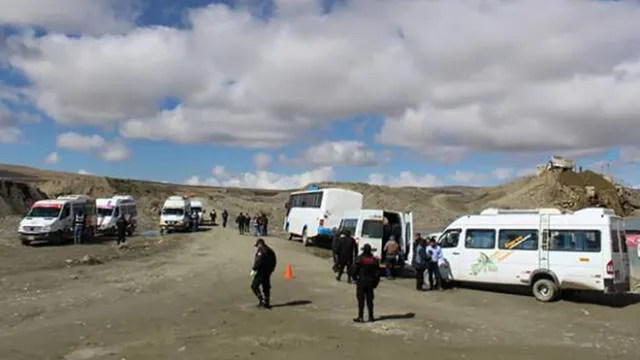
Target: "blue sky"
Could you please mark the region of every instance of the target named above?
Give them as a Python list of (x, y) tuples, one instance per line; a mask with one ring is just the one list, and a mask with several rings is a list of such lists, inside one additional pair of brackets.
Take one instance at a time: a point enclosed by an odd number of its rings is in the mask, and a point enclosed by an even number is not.
[[(100, 0), (99, 14), (86, 14), (69, 0), (70, 8), (47, 14), (22, 9), (0, 19), (3, 40), (0, 44), (0, 133), (0, 162), (74, 172), (164, 181), (266, 187), (301, 186), (306, 180), (369, 181), (393, 185), (496, 184), (530, 172), (555, 153), (575, 158), (581, 165), (599, 170), (599, 163), (609, 161), (612, 174), (628, 184), (640, 184), (636, 163), (640, 156), (633, 133), (639, 107), (625, 96), (640, 88), (632, 64), (640, 64), (639, 53), (624, 45), (640, 39), (640, 18), (634, 5), (624, 1), (602, 8), (576, 4), (575, 14), (565, 10), (571, 5), (516, 0), (513, 5), (494, 5), (484, 11), (447, 3), (418, 5), (419, 9), (398, 1), (368, 6), (361, 1), (299, 1), (246, 1), (231, 5), (236, 9), (227, 14), (207, 0), (131, 2), (137, 13), (122, 12), (122, 1)], [(548, 19), (533, 15), (513, 34), (502, 30), (513, 26), (511, 11), (522, 15), (532, 5), (547, 7)], [(605, 36), (596, 36), (593, 29), (615, 20), (621, 26)], [(520, 41), (543, 44), (536, 50), (511, 46)], [(583, 32), (567, 35), (562, 24), (570, 24)], [(449, 14), (451, 25), (435, 16), (440, 12)], [(549, 39), (562, 39), (562, 53)], [(604, 43), (608, 35), (620, 40), (619, 44)], [(434, 16), (419, 22), (419, 12)], [(620, 80), (621, 65), (629, 78)], [(597, 51), (598, 47), (608, 46), (606, 55)], [(545, 29), (539, 29), (542, 21), (549, 21)], [(461, 32), (452, 35), (451, 24)], [(610, 19), (600, 20), (603, 11)], [(160, 116), (165, 109), (170, 119)]]

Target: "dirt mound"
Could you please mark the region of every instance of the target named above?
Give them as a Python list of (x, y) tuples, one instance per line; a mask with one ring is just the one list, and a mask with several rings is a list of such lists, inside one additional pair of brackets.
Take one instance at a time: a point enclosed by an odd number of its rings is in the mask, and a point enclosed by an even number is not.
[(33, 203), (39, 200), (47, 198), (47, 195), (39, 189), (22, 182), (0, 178), (0, 217), (15, 215), (25, 214), (29, 209)]

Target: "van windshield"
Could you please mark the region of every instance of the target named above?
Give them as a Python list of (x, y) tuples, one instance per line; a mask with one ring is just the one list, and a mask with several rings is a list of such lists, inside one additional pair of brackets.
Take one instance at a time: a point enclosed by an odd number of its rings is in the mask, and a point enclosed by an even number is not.
[(101, 207), (97, 208), (97, 216), (100, 217), (107, 217), (112, 216), (113, 210), (113, 208), (99, 208)]
[(162, 211), (162, 215), (183, 215), (184, 213), (184, 209), (174, 208), (164, 208)]
[(31, 209), (26, 216), (26, 217), (37, 218), (57, 218), (60, 212), (61, 208), (59, 207), (42, 207), (38, 206)]
[(196, 212), (202, 212), (202, 208), (200, 207), (191, 207), (192, 210)]
[(371, 238), (382, 239), (383, 235), (383, 222), (378, 220), (364, 220), (362, 227), (362, 237), (367, 237)]

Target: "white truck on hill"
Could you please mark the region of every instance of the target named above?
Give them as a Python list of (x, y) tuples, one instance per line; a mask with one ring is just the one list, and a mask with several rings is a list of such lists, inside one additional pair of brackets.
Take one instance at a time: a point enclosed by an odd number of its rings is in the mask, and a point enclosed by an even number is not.
[(186, 231), (190, 229), (190, 225), (191, 203), (188, 197), (184, 196), (170, 196), (165, 201), (161, 210), (160, 223), (160, 233), (167, 233), (173, 231)]

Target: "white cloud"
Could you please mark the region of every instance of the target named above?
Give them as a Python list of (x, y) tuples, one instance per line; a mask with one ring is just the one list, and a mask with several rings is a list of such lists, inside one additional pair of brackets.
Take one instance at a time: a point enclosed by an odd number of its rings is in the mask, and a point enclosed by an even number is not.
[(46, 164), (56, 164), (60, 161), (60, 157), (58, 153), (56, 152), (52, 152), (45, 157), (43, 161)]
[(228, 173), (226, 170), (225, 166), (219, 165), (217, 165), (213, 167), (211, 173), (214, 177), (225, 177), (229, 174)]
[(121, 161), (128, 159), (131, 155), (129, 148), (119, 139), (108, 141), (104, 138), (102, 136), (96, 135), (87, 136), (73, 132), (67, 132), (57, 136), (57, 146), (62, 149), (64, 149), (81, 152), (94, 152), (103, 159), (110, 162)]
[(383, 174), (375, 173), (369, 175), (368, 183), (376, 185), (385, 185), (395, 187), (432, 187), (442, 185), (442, 183), (437, 176), (430, 174), (418, 175), (408, 171), (403, 171), (397, 177)]
[(0, 0), (0, 23), (22, 26), (42, 26), (49, 30), (67, 32), (81, 32), (95, 34), (106, 32), (122, 31), (130, 29), (135, 15), (124, 10), (131, 10), (133, 1), (123, 0), (64, 0), (46, 1), (40, 0)]
[(19, 141), (22, 136), (22, 132), (19, 128), (15, 126), (15, 120), (12, 115), (10, 111), (7, 109), (0, 102), (0, 143), (14, 143)]
[(263, 171), (269, 168), (272, 164), (274, 159), (271, 155), (264, 153), (258, 153), (254, 155), (253, 160), (254, 165), (257, 171)]
[[(68, 38), (54, 34), (40, 38), (25, 36), (11, 43), (11, 64), (25, 72), (34, 86), (24, 93), (61, 124), (107, 125), (121, 123), (122, 136), (189, 143), (209, 142), (258, 147), (276, 146), (298, 140), (329, 121), (362, 114), (379, 114), (387, 117), (377, 140), (384, 144), (408, 147), (439, 159), (458, 159), (473, 151), (587, 153), (636, 142), (635, 130), (640, 112), (640, 62), (638, 4), (631, 2), (532, 0), (492, 1), (481, 0), (387, 1), (353, 0), (326, 17), (312, 1), (279, 1), (281, 17), (265, 22), (254, 20), (245, 12), (215, 5), (189, 12), (189, 30), (160, 27), (135, 29), (122, 36), (109, 34), (93, 37)], [(180, 98), (183, 103), (174, 110), (159, 111), (157, 104), (168, 95)], [(32, 22), (52, 23), (48, 5), (28, 7), (42, 10), (43, 16), (28, 15)], [(100, 23), (95, 16), (76, 17), (73, 13), (66, 18), (79, 19), (84, 23)], [(65, 19), (66, 9), (56, 4), (59, 18)], [(105, 13), (98, 0), (97, 9), (88, 14)]]
[(300, 157), (292, 160), (285, 160), (285, 162), (291, 162), (302, 165), (313, 166), (371, 166), (376, 165), (388, 159), (388, 154), (378, 154), (367, 146), (364, 142), (358, 141), (325, 141), (307, 148)]
[(88, 171), (84, 169), (80, 169), (79, 171), (78, 169), (78, 174), (83, 175), (93, 175), (93, 173), (89, 172)]
[(634, 146), (627, 146), (621, 148), (619, 152), (619, 157), (618, 161), (623, 164), (636, 163), (640, 162), (640, 147)]
[(325, 167), (298, 174), (285, 175), (266, 171), (258, 171), (255, 173), (242, 173), (236, 174), (224, 173), (224, 176), (216, 177), (201, 178), (197, 176), (193, 176), (186, 180), (184, 184), (191, 185), (216, 186), (267, 189), (291, 189), (300, 188), (310, 183), (314, 183), (331, 180), (334, 174), (333, 168), (329, 167)]

